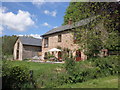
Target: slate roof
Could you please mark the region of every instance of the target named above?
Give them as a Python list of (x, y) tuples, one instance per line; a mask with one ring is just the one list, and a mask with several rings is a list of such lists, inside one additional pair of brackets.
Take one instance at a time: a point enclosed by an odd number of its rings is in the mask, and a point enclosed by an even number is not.
[(77, 27), (81, 26), (86, 25), (92, 21), (96, 19), (96, 16), (92, 17), (86, 19), (80, 20), (80, 21), (70, 25), (67, 25), (61, 26), (57, 28), (55, 28), (49, 31), (42, 35), (43, 36), (49, 35), (55, 33), (67, 30)]
[(36, 46), (42, 46), (42, 40), (41, 39), (37, 39), (32, 37), (28, 37), (22, 36), (24, 37), (19, 37), (19, 38), (23, 45), (27, 45)]

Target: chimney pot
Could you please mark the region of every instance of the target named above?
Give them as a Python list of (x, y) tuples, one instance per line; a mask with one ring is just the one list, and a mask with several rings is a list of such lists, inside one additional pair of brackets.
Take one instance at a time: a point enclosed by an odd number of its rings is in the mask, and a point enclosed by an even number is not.
[(68, 22), (69, 25), (72, 24), (72, 19), (70, 18)]

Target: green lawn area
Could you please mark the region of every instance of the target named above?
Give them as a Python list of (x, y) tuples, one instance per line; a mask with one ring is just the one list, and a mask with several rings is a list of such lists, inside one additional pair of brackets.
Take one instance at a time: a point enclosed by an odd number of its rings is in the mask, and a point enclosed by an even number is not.
[(23, 65), (27, 66), (30, 70), (33, 70), (33, 78), (36, 80), (38, 88), (45, 87), (47, 83), (48, 84), (51, 83), (50, 79), (52, 78), (50, 77), (54, 77), (58, 72), (57, 71), (58, 68), (61, 68), (65, 65), (61, 64), (56, 63), (58, 64), (44, 63), (33, 62), (21, 61), (8, 61), (8, 63), (12, 66)]
[[(32, 69), (34, 73), (33, 72), (33, 76), (37, 83), (37, 88), (45, 88), (54, 87), (54, 80), (58, 79), (57, 78), (57, 75), (60, 74), (56, 69), (58, 68), (62, 68), (60, 69), (63, 70), (61, 73), (62, 74), (64, 74), (64, 68), (63, 69), (64, 65), (65, 64), (58, 64), (42, 63), (33, 62), (19, 61), (8, 61), (8, 63), (12, 66), (20, 65), (24, 65), (28, 67), (31, 71)], [(115, 76), (116, 75), (112, 76), (102, 77), (101, 78), (89, 80), (85, 82), (81, 83), (71, 84), (65, 84), (61, 86), (58, 85), (55, 87), (60, 88), (118, 88), (118, 77), (117, 75)]]
[(58, 88), (118, 88), (118, 76), (109, 76), (107, 77), (101, 78), (87, 81), (82, 83), (70, 84), (63, 85)]
[(26, 65), (26, 66), (30, 68), (28, 69), (31, 69), (35, 71), (36, 70), (38, 70), (42, 72), (43, 71), (54, 69), (57, 67), (62, 66), (62, 64), (58, 64), (57, 62), (57, 64), (43, 63), (34, 62), (20, 61), (9, 61), (9, 64), (12, 64), (13, 66), (20, 65)]
[(20, 61), (9, 61), (9, 64), (13, 66), (19, 65), (23, 65), (27, 66), (30, 70), (33, 70), (35, 75), (39, 75), (41, 73), (48, 73), (53, 71), (57, 69), (58, 68), (63, 66), (63, 64), (57, 64), (43, 63), (32, 62)]

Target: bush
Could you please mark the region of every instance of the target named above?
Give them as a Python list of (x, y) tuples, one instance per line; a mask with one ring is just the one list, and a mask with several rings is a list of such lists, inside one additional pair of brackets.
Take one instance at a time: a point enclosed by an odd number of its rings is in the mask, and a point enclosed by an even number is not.
[(2, 82), (3, 87), (2, 85), (3, 89), (6, 88), (22, 88), (25, 84), (29, 84), (30, 81), (31, 83), (30, 77), (29, 70), (26, 66), (22, 66), (21, 64), (21, 66), (17, 66), (11, 67), (7, 62), (3, 62), (2, 77), (3, 81), (2, 79), (3, 83)]
[(118, 66), (119, 68), (118, 63), (118, 56), (111, 56), (104, 58), (105, 59), (99, 58), (95, 61), (95, 66), (100, 68), (101, 72), (103, 72), (105, 76), (109, 75), (118, 74)]
[(55, 56), (51, 54), (50, 53), (49, 51), (46, 56), (45, 55), (44, 59), (48, 59), (55, 58)]
[(23, 59), (23, 61), (27, 61), (32, 60), (30, 58), (27, 58)]
[(67, 58), (65, 61), (65, 68), (68, 74), (73, 75), (73, 73), (75, 69), (76, 64), (74, 59), (72, 58)]
[(75, 60), (71, 59), (66, 60), (66, 64), (65, 67), (69, 75), (67, 78), (67, 83), (71, 83), (82, 82), (92, 79), (98, 78), (100, 77), (104, 77), (110, 75), (118, 74), (118, 56), (108, 56), (110, 57), (100, 58), (95, 58), (88, 60), (78, 62), (74, 62), (74, 61)]

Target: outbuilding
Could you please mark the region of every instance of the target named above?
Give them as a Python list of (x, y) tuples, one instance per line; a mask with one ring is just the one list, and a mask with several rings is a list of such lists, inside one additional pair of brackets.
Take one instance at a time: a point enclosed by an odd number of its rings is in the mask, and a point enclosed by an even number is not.
[(18, 37), (18, 38), (15, 43), (14, 47), (14, 51), (13, 54), (14, 60), (18, 60), (31, 59), (35, 57), (40, 57), (41, 56), (42, 48), (42, 40), (41, 39), (37, 39), (37, 38), (22, 36), (24, 37)]

